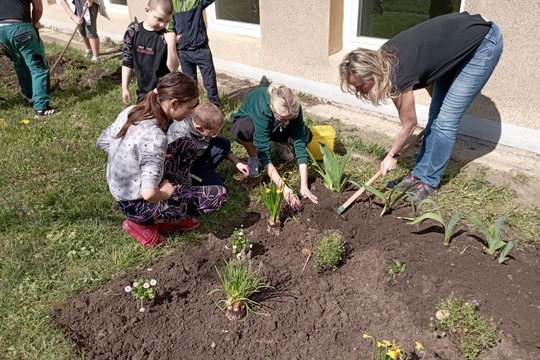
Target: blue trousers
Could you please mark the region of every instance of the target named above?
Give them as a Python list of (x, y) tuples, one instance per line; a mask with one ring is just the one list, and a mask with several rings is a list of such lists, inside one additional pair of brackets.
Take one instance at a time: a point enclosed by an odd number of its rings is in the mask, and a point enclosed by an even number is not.
[(213, 61), (213, 56), (208, 46), (205, 47), (192, 50), (180, 50), (179, 55), (182, 72), (192, 77), (197, 81), (197, 66), (199, 67), (203, 81), (203, 84), (208, 94), (208, 101), (217, 106), (221, 105), (218, 93), (216, 73)]
[(503, 50), (503, 37), (496, 24), (493, 24), (491, 29), (477, 49), (469, 59), (464, 62), (458, 70), (442, 77), (434, 82), (428, 120), (421, 149), (417, 158), (417, 162), (412, 172), (413, 175), (424, 183), (436, 188), (439, 184), (450, 159), (456, 139), (457, 132), (462, 116), (487, 82), (496, 67)]
[(231, 150), (231, 143), (227, 138), (219, 136), (211, 139), (211, 144), (200, 157), (193, 162), (190, 172), (194, 175), (202, 179), (201, 183), (193, 178), (193, 185), (198, 186), (216, 185), (225, 186), (223, 179), (216, 173), (216, 168), (229, 154)]

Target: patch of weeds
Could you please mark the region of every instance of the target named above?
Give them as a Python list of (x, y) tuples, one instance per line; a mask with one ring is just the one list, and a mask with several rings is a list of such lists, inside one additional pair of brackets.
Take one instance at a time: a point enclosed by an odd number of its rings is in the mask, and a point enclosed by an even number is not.
[(406, 265), (406, 263), (398, 259), (390, 259), (389, 263), (386, 268), (387, 280), (387, 281), (395, 283), (398, 275), (405, 271)]
[(320, 271), (331, 270), (335, 271), (342, 260), (345, 252), (345, 245), (341, 234), (336, 230), (327, 230), (321, 234), (321, 237), (316, 241), (315, 248), (315, 268)]
[(475, 303), (461, 300), (462, 299), (449, 298), (440, 300), (437, 306), (437, 319), (430, 319), (439, 336), (450, 335), (458, 343), (460, 350), (466, 359), (476, 360), (481, 352), (494, 346), (498, 339), (497, 329), (492, 325), (490, 321), (480, 316), (476, 313), (477, 307)]

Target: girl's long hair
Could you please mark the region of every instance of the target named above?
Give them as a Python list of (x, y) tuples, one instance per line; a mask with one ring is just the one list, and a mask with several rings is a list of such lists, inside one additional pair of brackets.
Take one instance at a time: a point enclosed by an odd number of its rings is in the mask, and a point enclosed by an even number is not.
[[(351, 93), (358, 98), (376, 105), (386, 102), (387, 99), (399, 96), (399, 91), (394, 85), (394, 71), (398, 61), (394, 50), (383, 46), (378, 51), (360, 48), (352, 51), (344, 57), (339, 67), (340, 75), (340, 83), (342, 91)], [(357, 76), (364, 81), (369, 80), (374, 82), (373, 88), (366, 94), (357, 91), (355, 87), (349, 84), (348, 78), (351, 75)]]
[(137, 125), (140, 121), (148, 119), (156, 119), (161, 129), (166, 132), (168, 127), (169, 119), (162, 107), (161, 102), (169, 100), (176, 99), (182, 104), (191, 101), (199, 96), (199, 90), (197, 84), (192, 77), (180, 72), (174, 72), (161, 77), (158, 82), (156, 89), (148, 93), (141, 102), (133, 107), (129, 113), (127, 120), (116, 136), (118, 138), (123, 137), (131, 125)]

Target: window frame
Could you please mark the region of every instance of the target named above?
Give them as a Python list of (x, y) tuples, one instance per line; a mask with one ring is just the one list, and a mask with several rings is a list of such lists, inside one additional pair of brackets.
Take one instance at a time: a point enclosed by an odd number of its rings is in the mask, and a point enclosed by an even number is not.
[(257, 38), (261, 38), (261, 32), (260, 23), (259, 25), (242, 22), (233, 21), (227, 20), (217, 19), (217, 16), (215, 7), (215, 3), (206, 8), (207, 24), (210, 30), (228, 33), (238, 35), (243, 35)]

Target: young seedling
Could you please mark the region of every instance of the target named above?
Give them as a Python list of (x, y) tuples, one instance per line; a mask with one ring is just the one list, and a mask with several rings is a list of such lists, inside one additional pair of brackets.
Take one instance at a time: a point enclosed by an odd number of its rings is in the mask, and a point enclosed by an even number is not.
[(321, 235), (320, 239), (316, 242), (315, 257), (315, 268), (321, 271), (328, 270), (336, 270), (343, 257), (345, 250), (344, 242), (340, 233), (335, 230), (327, 230)]
[(144, 303), (145, 299), (154, 300), (157, 282), (155, 279), (145, 279), (141, 278), (134, 281), (131, 286), (126, 286), (125, 289), (126, 292), (131, 293), (134, 298), (138, 299), (139, 303), (139, 312), (145, 312), (146, 308), (144, 307)]
[(503, 229), (505, 224), (508, 219), (508, 214), (503, 214), (494, 223), (487, 226), (474, 215), (467, 216), (467, 220), (482, 233), (488, 246), (483, 250), (488, 254), (494, 257), (499, 249), (500, 251), (498, 262), (501, 264), (510, 259), (507, 256), (510, 250), (520, 242), (517, 240), (512, 240), (506, 243), (503, 239)]
[(403, 262), (397, 259), (390, 259), (390, 262), (386, 268), (386, 272), (388, 276), (388, 281), (391, 281), (395, 283), (395, 280), (397, 276), (401, 273), (405, 271), (406, 264)]
[(308, 149), (308, 153), (312, 161), (312, 164), (315, 170), (320, 174), (324, 181), (326, 187), (333, 192), (343, 192), (350, 179), (350, 175), (345, 174), (345, 168), (352, 154), (352, 149), (349, 149), (345, 155), (341, 158), (330, 150), (326, 144), (321, 143), (320, 148), (323, 155), (323, 166), (320, 165)]
[(407, 217), (398, 217), (401, 219), (407, 220), (409, 225), (414, 225), (419, 224), (428, 219), (438, 222), (443, 227), (444, 233), (444, 245), (449, 246), (453, 231), (455, 227), (462, 218), (461, 212), (457, 212), (453, 214), (450, 220), (446, 221), (438, 205), (433, 200), (428, 198), (422, 201), (421, 205), (427, 204), (431, 204), (434, 208), (434, 212), (427, 212), (420, 216), (415, 218)]
[(391, 189), (388, 195), (378, 190), (372, 186), (365, 185), (365, 189), (383, 201), (384, 206), (380, 214), (382, 216), (393, 208), (398, 201), (408, 194), (408, 193), (416, 184), (412, 184), (401, 192), (397, 190), (398, 186)]
[(216, 269), (222, 285), (218, 290), (225, 294), (227, 300), (222, 300), (218, 303), (218, 307), (225, 312), (226, 317), (230, 320), (239, 320), (247, 316), (254, 311), (254, 307), (259, 304), (252, 299), (253, 295), (265, 289), (270, 288), (270, 286), (262, 276), (257, 272), (251, 269), (251, 261), (236, 261), (226, 261), (223, 275)]
[(442, 299), (437, 305), (437, 319), (431, 319), (437, 331), (443, 334), (449, 333), (458, 343), (460, 349), (466, 359), (478, 359), (479, 354), (484, 350), (493, 347), (497, 341), (497, 330), (488, 320), (477, 315), (476, 311), (477, 305), (473, 302), (466, 302), (459, 299), (450, 298)]

